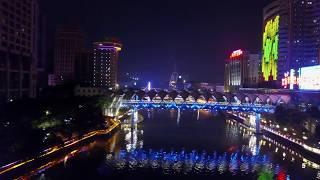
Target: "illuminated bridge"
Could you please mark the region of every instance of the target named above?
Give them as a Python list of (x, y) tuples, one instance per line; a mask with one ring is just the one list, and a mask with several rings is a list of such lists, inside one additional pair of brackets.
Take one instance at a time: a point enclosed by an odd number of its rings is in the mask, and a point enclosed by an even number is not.
[(195, 91), (197, 92), (181, 91), (168, 91), (162, 90), (158, 91), (154, 90), (150, 91), (131, 91), (121, 92), (123, 97), (121, 105), (122, 107), (145, 108), (170, 108), (193, 109), (206, 109), (228, 111), (236, 111), (247, 112), (262, 113), (264, 112), (269, 113), (273, 113), (276, 106), (280, 104), (288, 104), (290, 100), (290, 97), (285, 95), (275, 95), (240, 93), (233, 94), (231, 93), (203, 92)]
[(273, 113), (275, 108), (276, 107), (272, 105), (250, 104), (233, 104), (221, 102), (209, 103), (187, 102), (180, 103), (172, 102), (157, 102), (149, 101), (151, 102), (145, 101), (127, 100), (123, 100), (121, 107), (138, 108), (136, 109), (145, 108), (166, 108), (173, 109), (171, 108), (192, 109), (206, 109), (210, 110), (231, 111), (251, 112), (260, 113), (264, 112), (268, 113)]
[[(255, 128), (257, 132), (260, 132), (260, 113), (273, 113), (277, 105), (284, 104), (288, 104), (290, 101), (290, 96), (276, 94), (261, 94), (239, 93), (235, 94), (229, 93), (208, 92), (192, 91), (194, 92), (186, 91), (167, 91), (163, 90), (157, 91), (156, 90), (146, 91), (139, 90), (137, 91), (122, 91), (118, 92), (119, 102), (115, 104), (120, 107), (133, 109), (133, 122), (135, 119), (137, 110), (143, 108), (149, 108), (178, 109), (192, 109), (197, 110), (202, 109), (222, 111), (247, 112), (255, 115), (256, 119)], [(112, 108), (116, 110), (116, 107)]]

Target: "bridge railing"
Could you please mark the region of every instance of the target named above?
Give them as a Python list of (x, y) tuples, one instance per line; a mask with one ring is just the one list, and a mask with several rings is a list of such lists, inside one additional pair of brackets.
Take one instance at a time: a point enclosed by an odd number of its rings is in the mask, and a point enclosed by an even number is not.
[(125, 104), (164, 104), (162, 105), (168, 104), (185, 105), (220, 105), (237, 106), (247, 106), (264, 107), (274, 107), (274, 106), (269, 104), (253, 103), (239, 103), (221, 102), (208, 102), (204, 103), (192, 102), (174, 102), (176, 101), (168, 102), (163, 102), (165, 101), (158, 102), (143, 100), (122, 100), (122, 103)]

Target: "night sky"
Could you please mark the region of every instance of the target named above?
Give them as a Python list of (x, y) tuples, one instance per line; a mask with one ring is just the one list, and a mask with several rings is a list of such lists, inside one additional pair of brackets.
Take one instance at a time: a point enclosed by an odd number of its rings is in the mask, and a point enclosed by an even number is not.
[(272, 0), (147, 0), (42, 0), (42, 8), (47, 20), (49, 38), (48, 42), (52, 43), (52, 35), (57, 24), (78, 24), (86, 34), (86, 46), (90, 48), (93, 41), (98, 41), (106, 37), (117, 37), (123, 44), (120, 62), (120, 73), (128, 72), (137, 74), (147, 81), (151, 81), (159, 87), (166, 87), (175, 64), (178, 72), (189, 75), (190, 80), (223, 83), (224, 62), (232, 50), (241, 48), (249, 50), (255, 54), (261, 50), (262, 18), (262, 7)]

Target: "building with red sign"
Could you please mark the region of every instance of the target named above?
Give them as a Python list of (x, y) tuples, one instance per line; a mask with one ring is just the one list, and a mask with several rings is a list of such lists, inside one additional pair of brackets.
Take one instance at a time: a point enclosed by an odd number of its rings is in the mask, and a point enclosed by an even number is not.
[(259, 79), (259, 66), (260, 58), (258, 54), (251, 54), (247, 51), (244, 51), (240, 49), (238, 50), (232, 52), (232, 53), (226, 61), (225, 68), (225, 91), (229, 92), (232, 91), (236, 91), (240, 89), (238, 88), (249, 87), (257, 87)]

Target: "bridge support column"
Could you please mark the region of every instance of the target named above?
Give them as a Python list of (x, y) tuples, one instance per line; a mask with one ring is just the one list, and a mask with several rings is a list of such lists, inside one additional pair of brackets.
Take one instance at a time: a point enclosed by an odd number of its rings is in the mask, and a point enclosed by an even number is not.
[(261, 114), (260, 113), (256, 113), (255, 116), (255, 123), (256, 127), (255, 128), (256, 130), (256, 134), (260, 134), (261, 132), (260, 128)]

